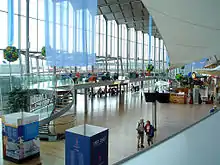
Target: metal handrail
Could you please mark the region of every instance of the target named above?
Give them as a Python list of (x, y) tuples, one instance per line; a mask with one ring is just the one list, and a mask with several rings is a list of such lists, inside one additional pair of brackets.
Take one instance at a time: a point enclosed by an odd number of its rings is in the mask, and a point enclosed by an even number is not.
[[(72, 102), (68, 104), (68, 105), (63, 108), (61, 108), (59, 112), (55, 113), (54, 112), (56, 108), (54, 105), (54, 108), (48, 118), (46, 118), (40, 121), (40, 126), (47, 124), (51, 121), (64, 114), (72, 107), (74, 100), (73, 98), (72, 101)], [(55, 86), (55, 90), (53, 91), (51, 99), (49, 101), (48, 105), (51, 104), (51, 101), (55, 100), (54, 99), (54, 94), (56, 93), (57, 83)], [(73, 95), (72, 92), (73, 88), (74, 90), (74, 84), (71, 89), (66, 93), (62, 96), (64, 98), (70, 94)], [(70, 76), (66, 76), (69, 77), (72, 82), (74, 83), (74, 82)], [(47, 107), (47, 113), (48, 111), (48, 106)], [(55, 103), (56, 105), (56, 102)]]

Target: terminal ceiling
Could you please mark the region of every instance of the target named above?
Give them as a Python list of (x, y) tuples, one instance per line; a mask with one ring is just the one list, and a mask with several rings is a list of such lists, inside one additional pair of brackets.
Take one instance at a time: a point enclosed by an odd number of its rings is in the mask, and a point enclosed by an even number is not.
[[(149, 29), (148, 30), (149, 24), (148, 25), (149, 14), (147, 10), (144, 6), (141, 0), (98, 0), (98, 14), (102, 14), (106, 19), (107, 20), (114, 20), (119, 24), (126, 24), (127, 28), (133, 28), (138, 31), (142, 31), (144, 33), (148, 33)], [(160, 37), (159, 32), (154, 22), (153, 21), (152, 35), (159, 37)]]
[(205, 57), (216, 56), (220, 56), (220, 16), (219, 18), (220, 0), (165, 0), (142, 0), (143, 3), (147, 8), (149, 12), (152, 16), (156, 24), (165, 43), (170, 57), (171, 63), (176, 64), (184, 64), (199, 60)]

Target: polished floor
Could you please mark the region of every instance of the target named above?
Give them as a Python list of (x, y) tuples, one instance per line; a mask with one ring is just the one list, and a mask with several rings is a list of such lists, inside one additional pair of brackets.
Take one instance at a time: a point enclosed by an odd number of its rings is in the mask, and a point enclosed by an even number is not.
[[(88, 104), (89, 111), (86, 117), (86, 123), (92, 124), (109, 128), (110, 133), (109, 142), (109, 164), (112, 164), (128, 156), (137, 152), (136, 133), (135, 128), (138, 120), (142, 117), (147, 120), (152, 120), (152, 107), (151, 103), (145, 103), (143, 98), (141, 97), (140, 93), (128, 93), (121, 97), (122, 98), (117, 97), (97, 98), (94, 99), (93, 104), (89, 99)], [(158, 104), (157, 109), (157, 120), (158, 130), (156, 133), (155, 141), (157, 142), (162, 140), (167, 137), (175, 133), (181, 129), (197, 121), (208, 114), (211, 105), (191, 105), (169, 104)], [(41, 163), (44, 165), (64, 165), (64, 141), (60, 141), (56, 142), (41, 142), (41, 158), (33, 160), (29, 162), (25, 163), (25, 165), (37, 165)], [(77, 124), (82, 124), (84, 120), (84, 107), (83, 96), (79, 95), (78, 101), (78, 105), (76, 109), (77, 113)], [(0, 148), (0, 165), (13, 165), (13, 163), (7, 162), (2, 160), (2, 152)], [(74, 108), (70, 111), (74, 112)]]

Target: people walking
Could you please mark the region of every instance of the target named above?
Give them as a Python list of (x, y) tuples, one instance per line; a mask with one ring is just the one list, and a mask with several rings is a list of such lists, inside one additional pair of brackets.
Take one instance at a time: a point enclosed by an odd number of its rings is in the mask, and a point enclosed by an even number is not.
[(137, 129), (136, 127), (137, 132), (138, 136), (137, 134), (138, 142), (138, 146), (137, 144), (138, 148), (142, 147), (140, 148), (144, 148), (144, 136), (145, 126), (144, 119), (140, 119), (140, 120), (137, 124)]
[(151, 124), (149, 120), (148, 120), (145, 126), (145, 133), (146, 131), (148, 145), (151, 146), (153, 144), (154, 132), (154, 128)]

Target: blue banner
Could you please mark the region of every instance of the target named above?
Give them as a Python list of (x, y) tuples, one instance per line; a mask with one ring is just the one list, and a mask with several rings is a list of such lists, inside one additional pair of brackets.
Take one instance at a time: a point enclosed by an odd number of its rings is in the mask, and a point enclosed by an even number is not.
[(170, 62), (170, 59), (168, 54), (166, 50), (166, 64), (169, 69)]
[(83, 66), (94, 65), (96, 60), (95, 57), (95, 23), (95, 18), (97, 11), (97, 0), (44, 0), (45, 6), (44, 10), (45, 16), (45, 41), (46, 53), (47, 61), (49, 66)]
[(8, 0), (8, 45), (11, 46), (13, 45), (14, 41), (14, 0)]
[(149, 55), (148, 53), (149, 65), (151, 62), (151, 43), (152, 29), (152, 17), (153, 16), (149, 15), (149, 30), (148, 28), (149, 32)]

